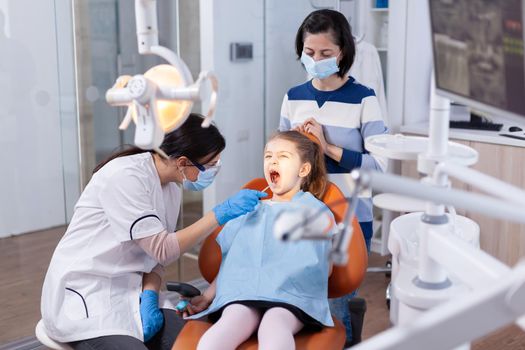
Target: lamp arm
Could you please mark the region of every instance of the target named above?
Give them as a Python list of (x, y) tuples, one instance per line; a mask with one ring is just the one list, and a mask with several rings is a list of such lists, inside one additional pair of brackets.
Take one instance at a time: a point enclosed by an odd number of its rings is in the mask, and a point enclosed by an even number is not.
[(154, 46), (158, 46), (158, 28), (157, 21), (156, 0), (135, 0), (135, 7), (136, 29), (138, 44), (138, 51), (142, 54), (147, 54), (151, 52), (150, 49)]
[(210, 82), (211, 92), (208, 105), (208, 110), (205, 115), (205, 119), (202, 124), (202, 127), (208, 127), (211, 123), (212, 118), (215, 112), (216, 107), (217, 103), (218, 87), (218, 80), (216, 76), (213, 72), (209, 71), (202, 71), (199, 76), (195, 84), (199, 89), (199, 93), (202, 93), (203, 87), (203, 82), (206, 80)]
[(499, 278), (509, 273), (511, 269), (505, 264), (490, 255), (482, 250), (473, 246), (454, 234), (444, 234), (431, 228), (428, 233), (428, 241), (427, 248), (428, 256), (436, 261), (446, 270), (451, 272), (460, 280), (471, 289), (482, 288), (486, 285), (492, 283), (498, 283)]
[(525, 206), (525, 191), (515, 186), (514, 186), (470, 168), (455, 164), (451, 162), (440, 162), (435, 168), (433, 176), (435, 180), (443, 176), (448, 175), (497, 197), (511, 201), (519, 205)]
[(106, 100), (110, 105), (115, 106), (128, 106), (129, 104), (133, 99), (128, 89), (121, 87), (113, 87), (106, 92)]
[(170, 64), (176, 67), (178, 71), (182, 73), (182, 77), (184, 81), (184, 85), (187, 86), (193, 83), (193, 79), (190, 71), (186, 64), (180, 59), (180, 57), (171, 50), (165, 47), (156, 45), (158, 46), (152, 46), (148, 52), (143, 52), (146, 54), (155, 54), (166, 60)]
[(185, 87), (174, 88), (169, 86), (160, 86), (159, 84), (157, 93), (158, 99), (163, 100), (180, 100), (195, 101), (199, 100), (200, 95), (199, 87), (194, 85), (189, 86)]
[(140, 54), (154, 54), (159, 56), (164, 59), (170, 64), (176, 67), (182, 74), (184, 86), (189, 85), (193, 83), (193, 79), (189, 70), (185, 63), (180, 58), (180, 57), (171, 50), (165, 47), (159, 45), (158, 36), (158, 28), (157, 19), (156, 0), (135, 0), (135, 11), (138, 46), (138, 50)]
[(353, 170), (359, 173), (357, 177), (361, 176), (365, 183), (363, 184), (381, 192), (387, 192), (399, 194), (440, 204), (451, 205), (457, 208), (462, 208), (466, 209), (493, 217), (525, 224), (525, 215), (523, 215), (524, 208), (515, 204), (501, 199), (479, 194), (453, 189), (445, 189), (441, 187), (437, 187), (414, 180), (391, 174), (385, 174), (378, 172), (367, 170)]

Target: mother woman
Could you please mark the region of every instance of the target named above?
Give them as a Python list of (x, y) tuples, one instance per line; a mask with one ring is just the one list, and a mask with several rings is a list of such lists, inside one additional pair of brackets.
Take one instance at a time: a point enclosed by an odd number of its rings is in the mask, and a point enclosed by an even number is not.
[[(386, 159), (368, 153), (364, 147), (364, 141), (367, 137), (388, 132), (383, 119), (378, 101), (373, 90), (359, 83), (348, 74), (355, 58), (355, 45), (349, 24), (343, 14), (333, 10), (317, 10), (308, 15), (298, 30), (295, 43), (296, 54), (312, 79), (303, 84), (291, 88), (285, 96), (282, 104), (279, 130), (283, 131), (295, 128), (313, 134), (320, 140), (325, 157), (327, 173), (348, 173), (357, 168), (370, 169), (384, 171), (386, 167)], [(372, 202), (370, 196), (360, 197), (356, 211), (368, 248), (373, 234), (372, 223)], [(351, 341), (351, 328), (348, 309), (347, 296), (340, 299), (332, 301), (333, 311), (343, 322), (347, 329), (347, 340)]]

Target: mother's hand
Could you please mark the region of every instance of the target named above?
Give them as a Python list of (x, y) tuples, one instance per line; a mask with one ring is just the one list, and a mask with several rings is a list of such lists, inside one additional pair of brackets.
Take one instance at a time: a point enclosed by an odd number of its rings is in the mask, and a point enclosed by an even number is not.
[(319, 123), (313, 118), (309, 118), (303, 123), (302, 128), (303, 131), (311, 134), (318, 138), (320, 142), (322, 152), (325, 153), (327, 152), (327, 147), (328, 145), (324, 136), (324, 131), (323, 133), (322, 125)]

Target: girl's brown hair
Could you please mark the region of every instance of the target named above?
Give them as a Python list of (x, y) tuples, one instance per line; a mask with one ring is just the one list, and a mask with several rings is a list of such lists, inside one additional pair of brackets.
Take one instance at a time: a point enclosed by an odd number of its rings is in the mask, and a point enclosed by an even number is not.
[(297, 131), (292, 130), (290, 131), (278, 132), (271, 137), (269, 141), (276, 139), (281, 139), (289, 141), (295, 144), (298, 153), (302, 162), (311, 164), (311, 171), (306, 177), (301, 185), (301, 190), (311, 192), (316, 198), (321, 199), (324, 193), (328, 183), (324, 158), (319, 144), (311, 139), (310, 136)]

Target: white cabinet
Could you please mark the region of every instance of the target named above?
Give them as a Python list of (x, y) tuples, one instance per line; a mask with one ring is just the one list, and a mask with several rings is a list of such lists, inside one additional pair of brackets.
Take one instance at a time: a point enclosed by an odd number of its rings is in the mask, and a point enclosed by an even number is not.
[(390, 12), (388, 7), (384, 8), (379, 8), (375, 7), (376, 1), (374, 0), (369, 0), (365, 2), (368, 6), (367, 6), (365, 15), (367, 20), (366, 31), (364, 39), (375, 46), (377, 49), (380, 57), (383, 75), (383, 80), (386, 88), (387, 82), (388, 34), (389, 32), (389, 16)]
[(390, 12), (388, 7), (382, 8), (376, 7), (376, 0), (340, 0), (339, 7), (340, 11), (346, 16), (352, 28), (352, 32), (355, 38), (357, 43), (363, 40), (375, 46), (378, 52), (380, 57), (383, 75), (383, 80), (386, 88), (387, 69), (389, 20)]

